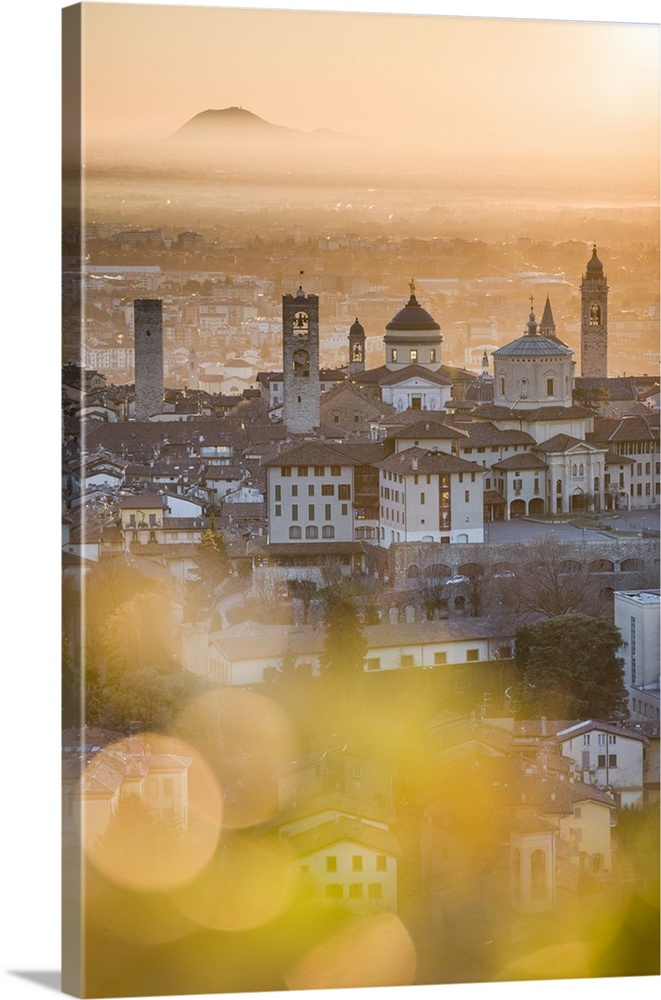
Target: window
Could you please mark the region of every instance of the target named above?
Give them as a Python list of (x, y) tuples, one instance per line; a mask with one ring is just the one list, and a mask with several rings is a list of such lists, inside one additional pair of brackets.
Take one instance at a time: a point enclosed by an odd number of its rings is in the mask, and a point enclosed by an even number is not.
[(582, 742), (583, 746), (589, 746), (590, 744), (590, 734), (584, 734), (583, 737)]
[(309, 486), (308, 484), (308, 496), (312, 498), (315, 494), (315, 489), (314, 484), (310, 484)]
[(470, 498), (470, 492), (469, 490), (465, 490), (465, 502), (469, 502)]
[(387, 857), (384, 855), (377, 855), (376, 860), (376, 871), (387, 871)]
[(368, 658), (365, 663), (366, 669), (369, 671), (380, 670), (380, 658)]
[(337, 872), (337, 856), (326, 856), (326, 872)]
[(333, 484), (322, 484), (322, 496), (334, 496), (334, 492), (335, 488)]
[(291, 509), (291, 520), (298, 520), (298, 504), (292, 504)]
[(314, 473), (316, 477), (323, 476), (325, 473), (325, 467), (320, 467), (316, 466), (314, 470)]
[(547, 396), (554, 396), (554, 378), (547, 378), (546, 383), (546, 392)]
[(281, 471), (281, 476), (286, 478), (291, 476), (291, 467), (282, 467), (280, 471)]
[(298, 495), (298, 486), (297, 484), (293, 484), (291, 488), (291, 493), (292, 497), (297, 497)]
[(349, 885), (349, 899), (363, 899), (363, 888), (364, 888), (362, 883), (353, 883)]
[(617, 767), (617, 755), (615, 754), (609, 754), (608, 757), (608, 767), (613, 768)]
[(363, 872), (363, 856), (352, 856), (352, 871), (357, 872)]
[(411, 349), (410, 352), (410, 363), (416, 363), (418, 359), (418, 353), (417, 349)]
[(282, 512), (282, 508), (281, 504), (276, 504), (275, 507), (275, 516), (277, 517), (281, 516)]
[(341, 474), (341, 467), (338, 465), (332, 465), (330, 468), (330, 472), (331, 476), (340, 476)]
[(382, 899), (382, 887), (381, 883), (370, 883), (368, 886), (368, 895), (369, 899), (376, 900)]
[(476, 661), (480, 660), (479, 659), (479, 649), (468, 649), (466, 653), (466, 662)]
[(299, 476), (303, 477), (308, 475), (308, 467), (306, 466), (299, 466), (297, 470)]
[(332, 516), (332, 504), (324, 504), (324, 517), (326, 521), (331, 520)]
[(434, 652), (434, 664), (438, 665), (447, 664), (447, 654), (444, 652)]
[(606, 755), (604, 754), (599, 754), (597, 760), (597, 764), (598, 768), (605, 768), (606, 764)]
[(414, 654), (401, 654), (401, 667), (412, 667), (414, 664)]
[(338, 496), (339, 500), (347, 501), (351, 499), (351, 489), (350, 484), (339, 484), (338, 489)]
[(274, 496), (276, 501), (281, 501), (282, 497), (281, 495), (282, 493), (282, 489), (280, 483), (275, 486)]
[(598, 745), (600, 746), (604, 746), (606, 741), (605, 738), (605, 734), (603, 733), (599, 733), (598, 736)]
[(341, 515), (343, 516), (347, 516), (348, 514), (348, 504), (342, 504), (341, 507)]
[(306, 539), (318, 539), (318, 530), (317, 526), (313, 525), (306, 526), (305, 535)]
[(289, 531), (289, 539), (291, 540), (300, 539), (302, 536), (302, 531), (300, 526), (290, 526)]
[(322, 538), (329, 539), (333, 539), (335, 536), (334, 529), (334, 525), (324, 525), (322, 528)]
[(325, 894), (326, 898), (333, 899), (343, 899), (343, 889), (342, 885), (338, 884), (331, 884), (326, 886), (325, 890)]
[(313, 504), (309, 504), (308, 507), (308, 520), (313, 521), (315, 518), (315, 505)]
[(432, 363), (436, 362), (436, 349), (430, 349), (430, 362)]

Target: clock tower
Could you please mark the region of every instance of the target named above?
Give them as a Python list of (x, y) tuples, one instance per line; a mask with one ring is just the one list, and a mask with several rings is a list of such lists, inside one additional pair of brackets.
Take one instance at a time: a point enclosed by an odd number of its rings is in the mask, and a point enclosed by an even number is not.
[(295, 435), (312, 433), (318, 429), (320, 424), (319, 332), (319, 315), (318, 296), (313, 294), (307, 296), (300, 285), (296, 295), (287, 294), (282, 297), (283, 321), (283, 420), (288, 432)]
[(597, 255), (597, 248), (594, 244), (592, 258), (588, 261), (581, 285), (581, 377), (608, 377), (607, 354), (607, 309), (608, 287), (602, 264)]

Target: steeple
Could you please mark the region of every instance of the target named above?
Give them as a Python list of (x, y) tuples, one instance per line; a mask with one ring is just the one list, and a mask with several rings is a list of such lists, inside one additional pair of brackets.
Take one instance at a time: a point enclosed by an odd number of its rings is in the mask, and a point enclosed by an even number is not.
[(485, 348), (482, 360), (482, 376), (485, 377), (489, 374), (489, 362), (487, 352)]
[(545, 305), (541, 321), (539, 325), (539, 331), (542, 336), (553, 338), (556, 338), (556, 329), (552, 313), (549, 297), (547, 296)]

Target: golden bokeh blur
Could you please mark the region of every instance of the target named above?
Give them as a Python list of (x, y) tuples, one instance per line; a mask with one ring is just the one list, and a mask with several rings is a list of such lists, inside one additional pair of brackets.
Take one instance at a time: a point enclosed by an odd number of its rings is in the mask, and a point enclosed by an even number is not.
[(382, 987), (413, 985), (417, 966), (415, 949), (408, 932), (399, 918), (393, 914), (384, 912), (357, 921), (312, 950), (286, 973), (285, 980), (289, 989), (309, 989)]
[(244, 689), (226, 688), (202, 694), (189, 703), (178, 718), (176, 725), (177, 731), (204, 755), (217, 778), (223, 794), (223, 824), (226, 828), (239, 829), (254, 825), (274, 814), (278, 807), (276, 788), (272, 777), (278, 768), (296, 755), (296, 738), (291, 724), (282, 709), (269, 698)]
[(218, 856), (192, 882), (170, 894), (172, 901), (190, 921), (202, 926), (225, 931), (241, 931), (260, 926), (276, 918), (291, 902), (296, 886), (297, 876), (292, 857), (285, 844), (254, 840), (242, 835), (234, 835), (219, 849)]
[[(197, 751), (180, 740), (153, 733), (145, 733), (115, 743), (96, 755), (82, 776), (82, 830), (84, 850), (89, 861), (111, 881), (128, 888), (148, 892), (162, 890), (187, 882), (208, 862), (216, 849), (221, 827), (222, 804), (219, 789), (211, 771)], [(108, 795), (119, 771), (123, 777), (119, 801), (114, 807)]]

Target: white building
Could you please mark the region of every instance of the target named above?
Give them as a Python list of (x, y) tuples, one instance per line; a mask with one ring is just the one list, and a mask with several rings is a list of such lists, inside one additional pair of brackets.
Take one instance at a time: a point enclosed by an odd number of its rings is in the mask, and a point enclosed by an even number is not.
[(582, 773), (582, 780), (612, 792), (617, 804), (624, 807), (642, 805), (644, 780), (643, 775), (644, 752), (649, 742), (643, 735), (631, 730), (625, 730), (607, 723), (589, 720), (556, 732), (556, 738), (560, 743), (563, 754), (574, 761), (577, 771)]
[(422, 541), (455, 543), (483, 542), (484, 469), (475, 463), (441, 452), (431, 452), (413, 446), (390, 456), (377, 464), (380, 471), (380, 545), (387, 547), (394, 542)]
[(624, 660), (624, 680), (630, 696), (629, 707), (632, 718), (659, 721), (660, 695), (660, 590), (617, 591), (614, 595), (614, 622), (622, 635), (623, 643), (620, 653)]

